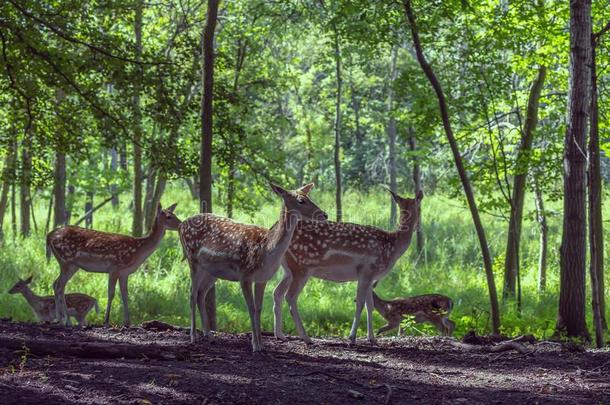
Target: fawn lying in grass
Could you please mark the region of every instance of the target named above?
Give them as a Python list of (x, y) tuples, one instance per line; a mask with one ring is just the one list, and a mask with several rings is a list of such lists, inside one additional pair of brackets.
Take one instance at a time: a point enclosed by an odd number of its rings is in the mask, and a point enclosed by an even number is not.
[(404, 298), (387, 301), (382, 299), (373, 291), (374, 308), (386, 319), (388, 323), (379, 329), (378, 334), (391, 330), (398, 327), (400, 332), (400, 324), (405, 315), (409, 315), (414, 316), (416, 322), (420, 323), (429, 322), (435, 326), (443, 336), (451, 336), (455, 327), (455, 323), (448, 318), (453, 306), (452, 300), (448, 297), (438, 294), (430, 294)]
[[(29, 286), (32, 280), (32, 275), (27, 280), (19, 280), (9, 291), (10, 294), (14, 294), (21, 293), (31, 307), (35, 315), (40, 322), (52, 322), (56, 320), (55, 300), (53, 296), (47, 296), (41, 297), (33, 293)], [(85, 294), (77, 293), (65, 294), (66, 303), (68, 308), (68, 315), (76, 318), (79, 326), (86, 326), (86, 317), (92, 308), (95, 308), (97, 314), (99, 311), (99, 307), (96, 299)]]

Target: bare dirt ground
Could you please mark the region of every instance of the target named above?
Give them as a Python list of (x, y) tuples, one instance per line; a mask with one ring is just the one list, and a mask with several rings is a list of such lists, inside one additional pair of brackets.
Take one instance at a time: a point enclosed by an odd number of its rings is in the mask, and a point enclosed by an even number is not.
[[(262, 354), (251, 354), (249, 335), (216, 334), (212, 340), (203, 340), (191, 346), (186, 330), (155, 331), (138, 327), (124, 329), (88, 328), (81, 330), (52, 325), (37, 325), (0, 321), (0, 404), (55, 404), (72, 403), (95, 404), (118, 404), (321, 403), (333, 404), (344, 403), (469, 403), (519, 404), (524, 403), (610, 403), (610, 352), (586, 350), (549, 343), (525, 345), (527, 351), (490, 352), (491, 346), (480, 346), (471, 351), (456, 347), (444, 338), (385, 338), (373, 347), (363, 341), (351, 348), (343, 339), (316, 339), (314, 345), (309, 347), (295, 339), (283, 343), (265, 335), (266, 351)], [(45, 355), (46, 348), (60, 352)]]

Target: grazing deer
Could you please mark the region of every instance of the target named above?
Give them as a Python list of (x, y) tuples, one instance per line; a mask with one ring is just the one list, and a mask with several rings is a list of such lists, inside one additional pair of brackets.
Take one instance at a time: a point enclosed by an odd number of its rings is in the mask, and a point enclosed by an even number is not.
[(285, 272), (283, 280), (279, 283), (274, 292), (274, 333), (276, 338), (285, 340), (282, 328), (282, 300), (285, 296), (300, 337), (308, 344), (312, 341), (306, 333), (299, 315), (297, 304), (298, 297), (309, 278), (314, 277), (336, 282), (357, 281), (356, 309), (349, 337), (351, 343), (355, 343), (357, 331), (362, 310), (366, 301), (368, 338), (371, 343), (375, 342), (372, 321), (373, 302), (372, 291), (372, 284), (385, 276), (408, 247), (419, 217), (419, 206), (424, 194), (420, 191), (415, 199), (403, 198), (390, 191), (394, 200), (400, 208), (400, 221), (398, 229), (392, 233), (374, 227), (347, 223), (303, 221), (296, 231), (282, 262)]
[[(34, 293), (29, 286), (32, 280), (32, 276), (24, 280), (20, 279), (9, 291), (10, 294), (14, 294), (21, 293), (24, 297), (32, 309), (35, 315), (40, 322), (52, 322), (56, 320), (55, 300), (53, 296), (39, 296)], [(76, 318), (79, 326), (86, 326), (86, 317), (90, 310), (94, 308), (99, 314), (99, 307), (96, 299), (85, 294), (77, 293), (72, 293), (65, 296), (66, 302), (68, 309), (68, 315)]]
[(70, 320), (67, 313), (64, 291), (67, 283), (76, 272), (80, 269), (90, 272), (103, 273), (109, 273), (108, 294), (108, 301), (103, 325), (108, 326), (112, 301), (114, 297), (117, 279), (119, 282), (124, 313), (124, 326), (130, 326), (130, 318), (128, 304), (128, 278), (154, 251), (162, 239), (166, 230), (177, 230), (181, 221), (173, 213), (176, 203), (166, 209), (162, 209), (160, 205), (154, 222), (149, 235), (142, 237), (135, 237), (92, 230), (71, 226), (62, 227), (50, 232), (47, 236), (47, 258), (50, 259), (52, 253), (60, 264), (60, 275), (53, 284), (57, 315), (57, 320), (70, 326)]
[[(179, 226), (179, 233), (185, 256), (189, 263), (191, 275), (191, 341), (195, 343), (196, 333), (196, 304), (199, 309), (204, 336), (208, 336), (210, 331), (205, 318), (205, 297), (217, 278), (239, 282), (247, 305), (252, 326), (252, 345), (254, 353), (262, 350), (260, 321), (265, 285), (276, 272), (300, 219), (305, 218), (315, 218), (326, 219), (327, 215), (307, 196), (313, 186), (312, 182), (295, 191), (291, 192), (272, 184), (271, 188), (283, 201), (279, 219), (270, 229), (237, 223), (231, 220), (210, 214), (198, 214), (187, 219)], [(254, 299), (252, 290), (254, 282)]]
[(451, 312), (453, 305), (452, 300), (448, 297), (438, 294), (430, 294), (404, 298), (387, 301), (380, 298), (373, 289), (372, 294), (375, 308), (386, 320), (388, 323), (379, 329), (377, 333), (380, 334), (398, 327), (400, 332), (400, 324), (405, 315), (412, 315), (417, 323), (431, 322), (443, 336), (451, 336), (455, 327), (455, 323), (448, 318)]

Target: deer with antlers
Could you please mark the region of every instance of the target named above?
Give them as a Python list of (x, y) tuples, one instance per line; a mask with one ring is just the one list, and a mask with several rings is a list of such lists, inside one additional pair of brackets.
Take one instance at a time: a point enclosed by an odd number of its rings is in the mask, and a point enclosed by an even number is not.
[(438, 294), (428, 294), (391, 300), (387, 300), (381, 299), (373, 290), (372, 294), (375, 309), (385, 318), (388, 323), (379, 329), (377, 333), (380, 334), (398, 327), (400, 335), (400, 324), (406, 315), (410, 315), (414, 317), (415, 322), (420, 323), (428, 322), (433, 324), (443, 336), (451, 336), (455, 327), (455, 323), (448, 318), (453, 308), (453, 302), (449, 297)]
[(154, 251), (162, 239), (166, 230), (177, 230), (181, 222), (174, 213), (176, 203), (166, 209), (162, 209), (159, 204), (156, 217), (149, 234), (143, 237), (134, 237), (125, 235), (102, 232), (73, 226), (66, 226), (50, 232), (47, 236), (47, 258), (55, 256), (60, 266), (60, 275), (53, 284), (55, 298), (56, 316), (59, 322), (70, 325), (70, 320), (67, 314), (66, 298), (64, 293), (66, 284), (79, 269), (97, 273), (105, 273), (109, 274), (108, 293), (108, 299), (104, 321), (104, 325), (108, 326), (112, 301), (114, 297), (117, 279), (119, 283), (124, 314), (124, 326), (130, 326), (130, 318), (128, 304), (128, 278)]
[(358, 326), (363, 308), (366, 302), (368, 339), (372, 344), (376, 341), (373, 330), (372, 319), (373, 304), (372, 285), (387, 274), (401, 255), (407, 250), (414, 230), (419, 219), (419, 209), (423, 194), (420, 190), (415, 199), (401, 197), (390, 191), (393, 199), (400, 209), (400, 221), (397, 231), (389, 232), (374, 227), (347, 223), (303, 221), (295, 233), (288, 249), (282, 260), (282, 266), (285, 270), (284, 277), (274, 291), (274, 330), (275, 338), (286, 340), (282, 330), (282, 299), (286, 299), (300, 337), (308, 344), (312, 342), (306, 333), (298, 311), (297, 303), (298, 297), (310, 276), (336, 282), (357, 281), (356, 308), (349, 337), (351, 343), (355, 343)]
[[(39, 296), (34, 293), (29, 286), (33, 277), (31, 276), (25, 280), (19, 279), (17, 283), (9, 290), (9, 294), (14, 294), (21, 293), (29, 304), (39, 322), (52, 322), (56, 320), (55, 300), (53, 296)], [(86, 316), (94, 307), (97, 314), (99, 312), (98, 301), (89, 295), (78, 293), (65, 294), (68, 316), (75, 317), (79, 326), (86, 326)]]
[(211, 214), (199, 214), (185, 220), (179, 227), (179, 233), (185, 256), (189, 263), (191, 276), (191, 323), (190, 334), (192, 343), (196, 338), (196, 305), (199, 309), (204, 336), (209, 336), (210, 331), (205, 318), (205, 296), (218, 278), (226, 280), (239, 282), (247, 305), (252, 327), (252, 346), (254, 353), (263, 350), (260, 321), (264, 292), (267, 282), (277, 271), (283, 256), (297, 227), (298, 221), (304, 218), (326, 219), (327, 215), (307, 196), (313, 186), (312, 182), (295, 191), (288, 191), (276, 185), (270, 185), (273, 192), (283, 199), (283, 203), (278, 221), (269, 229), (256, 226), (243, 224)]

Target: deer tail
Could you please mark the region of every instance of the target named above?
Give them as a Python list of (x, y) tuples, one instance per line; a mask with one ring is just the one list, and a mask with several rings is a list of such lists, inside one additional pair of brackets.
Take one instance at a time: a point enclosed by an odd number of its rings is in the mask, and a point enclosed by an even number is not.
[(97, 315), (98, 313), (99, 315), (100, 311), (97, 299), (93, 299), (94, 303), (94, 308), (96, 312)]

